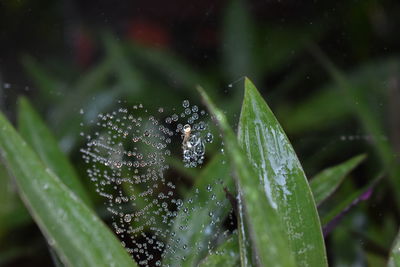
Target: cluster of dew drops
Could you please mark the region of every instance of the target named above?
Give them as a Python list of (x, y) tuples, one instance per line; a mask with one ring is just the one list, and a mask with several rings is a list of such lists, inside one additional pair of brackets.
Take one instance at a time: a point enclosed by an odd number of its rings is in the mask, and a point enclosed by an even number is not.
[[(176, 231), (190, 231), (184, 224), (176, 228), (177, 214), (187, 213), (189, 207), (195, 210), (196, 195), (191, 197), (187, 203), (179, 196), (175, 179), (168, 177), (169, 169), (168, 158), (179, 152), (185, 167), (192, 168), (201, 166), (205, 162), (207, 144), (213, 142), (213, 135), (209, 128), (208, 114), (195, 105), (191, 106), (188, 100), (184, 100), (180, 111), (166, 117), (164, 109), (159, 107), (157, 117), (151, 115), (142, 104), (119, 108), (114, 111), (103, 114), (98, 114), (97, 119), (92, 121), (88, 128), (89, 134), (81, 134), (85, 139), (85, 146), (80, 150), (86, 166), (87, 175), (93, 183), (98, 194), (104, 199), (105, 205), (111, 217), (112, 227), (121, 240), (122, 244), (140, 266), (161, 266), (163, 258), (179, 249), (187, 249), (187, 245), (182, 243), (179, 238), (173, 239), (177, 235)], [(208, 185), (207, 191), (212, 191)]]

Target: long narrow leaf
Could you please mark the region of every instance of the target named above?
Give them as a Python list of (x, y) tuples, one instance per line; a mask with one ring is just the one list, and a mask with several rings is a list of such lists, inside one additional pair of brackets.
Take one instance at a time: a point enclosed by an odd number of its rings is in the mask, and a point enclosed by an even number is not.
[(38, 157), (10, 124), (4, 116), (0, 113), (0, 148), (6, 165), (15, 178), (21, 197), (28, 208), (32, 216), (46, 237), (49, 244), (55, 249), (63, 263), (68, 266), (135, 266), (135, 264), (112, 233), (90, 209), (67, 187), (61, 181), (50, 169), (46, 167)]
[(310, 185), (316, 204), (319, 205), (331, 195), (338, 187), (342, 182), (347, 175), (359, 164), (367, 157), (364, 155), (359, 155), (348, 160), (336, 166), (328, 168), (319, 173), (310, 181)]
[(277, 213), (272, 204), (267, 198), (254, 170), (252, 166), (236, 141), (236, 137), (229, 125), (223, 112), (219, 110), (209, 98), (202, 88), (198, 89), (206, 105), (218, 123), (224, 135), (224, 140), (227, 153), (236, 172), (240, 187), (242, 191), (244, 203), (246, 219), (248, 223), (251, 238), (255, 252), (263, 266), (295, 266), (294, 257), (290, 250), (289, 241), (282, 228), (282, 225)]
[(363, 200), (367, 200), (371, 195), (375, 186), (379, 181), (383, 177), (380, 174), (379, 176), (363, 187), (355, 191), (337, 203), (325, 213), (321, 215), (321, 222), (323, 226), (323, 231), (325, 236), (331, 232), (334, 227), (338, 224), (345, 214), (347, 214), (350, 210), (353, 207)]
[(59, 147), (55, 138), (26, 98), (20, 98), (18, 104), (19, 108), (18, 119), (19, 129), (20, 133), (31, 147), (34, 149), (40, 158), (60, 179), (67, 186), (87, 204), (89, 204), (90, 200), (86, 191), (79, 179), (75, 170), (70, 163)]
[[(328, 72), (340, 88), (343, 95), (354, 114), (358, 119), (367, 133), (371, 135), (373, 139), (375, 149), (384, 167), (388, 170), (389, 174), (388, 177), (391, 184), (396, 190), (400, 190), (400, 179), (398, 179), (400, 172), (400, 166), (390, 143), (386, 138), (382, 138), (385, 134), (381, 119), (377, 113), (371, 108), (371, 104), (366, 99), (364, 90), (359, 90), (360, 86), (353, 82), (338, 68), (326, 56), (318, 47), (314, 46), (310, 48), (314, 56), (318, 59), (321, 64)], [(400, 194), (395, 194), (397, 203), (397, 208), (400, 209)], [(394, 62), (391, 66), (396, 66)]]
[(326, 266), (327, 262), (324, 243), (319, 218), (312, 194), (302, 167), (287, 137), (273, 114), (251, 81), (246, 78), (245, 83), (245, 95), (238, 129), (239, 141), (245, 150), (250, 161), (257, 170), (257, 181), (262, 188), (263, 194), (279, 217), (281, 223), (284, 227), (290, 241), (292, 252), (298, 263), (303, 266), (307, 265), (314, 266)]

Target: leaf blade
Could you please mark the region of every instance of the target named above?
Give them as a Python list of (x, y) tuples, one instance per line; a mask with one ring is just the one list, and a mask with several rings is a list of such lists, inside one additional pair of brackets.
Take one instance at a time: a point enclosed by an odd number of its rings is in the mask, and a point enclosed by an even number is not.
[(6, 119), (4, 115), (0, 114), (0, 146), (3, 158), (9, 170), (14, 176), (21, 196), (34, 219), (52, 247), (56, 250), (64, 264), (68, 266), (110, 266), (116, 263), (120, 266), (136, 266), (132, 260), (122, 247), (119, 242), (111, 232), (89, 208), (70, 190), (60, 180), (52, 171), (44, 166), (42, 162)]
[(273, 209), (265, 195), (259, 187), (259, 183), (258, 179), (251, 179), (256, 176), (252, 167), (237, 143), (235, 135), (231, 129), (223, 112), (216, 107), (202, 88), (198, 87), (198, 90), (209, 110), (218, 123), (224, 135), (224, 139), (227, 153), (237, 173), (237, 177), (240, 187), (243, 192), (243, 198), (245, 205), (245, 211), (249, 224), (251, 238), (260, 261), (265, 266), (296, 266), (294, 260), (293, 256), (290, 250), (287, 238), (284, 233), (275, 210)]
[(316, 204), (319, 205), (333, 193), (341, 183), (349, 172), (350, 172), (359, 164), (366, 158), (366, 155), (358, 155), (340, 164), (333, 167), (328, 168), (319, 173), (314, 177), (310, 181), (310, 185)]
[(60, 179), (67, 186), (73, 191), (87, 204), (91, 203), (90, 199), (84, 187), (80, 181), (76, 172), (69, 161), (59, 147), (57, 141), (33, 107), (25, 97), (21, 97), (18, 102), (18, 127), (21, 135), (36, 152), (41, 159)]
[(257, 167), (260, 182), (264, 185), (263, 193), (276, 211), (282, 223), (289, 238), (292, 251), (299, 265), (322, 266), (327, 266), (327, 260), (320, 222), (312, 194), (302, 167), (287, 137), (270, 109), (261, 96), (252, 82), (246, 77), (245, 82), (245, 95), (238, 129), (239, 142), (243, 147), (253, 165)]

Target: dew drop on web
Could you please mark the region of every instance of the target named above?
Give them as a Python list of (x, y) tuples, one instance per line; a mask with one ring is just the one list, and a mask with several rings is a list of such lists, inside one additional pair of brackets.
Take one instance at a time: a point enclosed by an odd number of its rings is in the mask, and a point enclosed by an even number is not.
[[(193, 254), (209, 253), (224, 230), (223, 225), (225, 217), (219, 217), (217, 210), (211, 210), (223, 205), (231, 205), (225, 197), (216, 198), (216, 192), (223, 192), (223, 183), (218, 182), (221, 177), (215, 177), (215, 184), (209, 184), (194, 189), (195, 194), (188, 196), (182, 195), (182, 190), (186, 185), (179, 184), (181, 180), (169, 164), (173, 158), (179, 158), (185, 168), (196, 168), (200, 172), (207, 159), (207, 152), (212, 143), (216, 146), (214, 127), (207, 113), (196, 105), (191, 105), (188, 100), (183, 100), (182, 106), (169, 114), (165, 108), (159, 107), (153, 113), (140, 104), (130, 106), (121, 101), (118, 105), (127, 105), (110, 112), (98, 114), (97, 119), (87, 128), (90, 132), (81, 135), (85, 137), (85, 146), (81, 148), (82, 157), (86, 165), (86, 173), (94, 185), (97, 193), (102, 197), (111, 220), (111, 226), (120, 239), (122, 244), (140, 266), (175, 266), (174, 260), (185, 260)], [(184, 237), (190, 236), (194, 232), (209, 235), (208, 244), (195, 244), (195, 247), (189, 247)], [(193, 214), (203, 213), (212, 220), (206, 225), (193, 224)], [(168, 264), (164, 264), (165, 258), (169, 258)]]

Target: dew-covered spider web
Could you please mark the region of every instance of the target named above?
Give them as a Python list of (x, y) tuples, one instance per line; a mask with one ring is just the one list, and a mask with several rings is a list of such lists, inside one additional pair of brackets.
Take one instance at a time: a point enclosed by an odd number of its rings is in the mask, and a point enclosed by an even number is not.
[[(87, 166), (87, 174), (95, 186), (97, 193), (103, 198), (107, 210), (111, 217), (111, 226), (120, 239), (122, 244), (140, 266), (179, 266), (182, 261), (190, 260), (210, 253), (226, 230), (223, 224), (228, 212), (221, 212), (221, 208), (231, 210), (231, 205), (223, 193), (225, 188), (224, 177), (213, 177), (212, 182), (203, 184), (194, 177), (188, 183), (193, 185), (182, 186), (181, 174), (171, 167), (171, 161), (182, 168), (200, 173), (207, 161), (209, 146), (219, 151), (221, 142), (207, 112), (195, 105), (191, 105), (186, 99), (180, 108), (170, 114), (162, 108), (150, 113), (142, 104), (130, 106), (121, 102), (117, 110), (98, 115), (96, 120), (91, 122), (89, 134), (81, 134), (86, 138), (85, 145), (81, 150), (82, 156)], [(208, 219), (196, 220), (196, 216), (205, 215)], [(207, 238), (194, 237), (199, 235)]]

